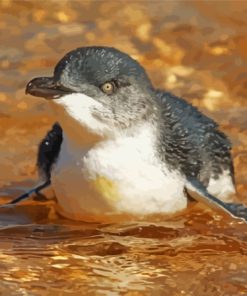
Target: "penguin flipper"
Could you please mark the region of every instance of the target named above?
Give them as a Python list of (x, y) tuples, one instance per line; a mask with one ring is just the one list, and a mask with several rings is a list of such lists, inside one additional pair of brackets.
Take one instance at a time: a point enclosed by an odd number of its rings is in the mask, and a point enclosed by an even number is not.
[(8, 203), (7, 204), (7, 205), (11, 205), (19, 203), (19, 202), (28, 198), (33, 194), (40, 195), (40, 191), (41, 191), (46, 188), (52, 183), (50, 182), (52, 181), (48, 180), (46, 181), (40, 185), (36, 187), (31, 189), (27, 192), (19, 196)]
[(59, 154), (61, 145), (63, 138), (63, 134), (61, 126), (57, 122), (51, 127), (53, 128), (49, 131), (47, 133), (43, 140), (40, 143), (38, 151), (37, 164), (39, 171), (41, 175), (46, 181), (50, 180), (51, 172), (52, 165), (54, 164)]
[(50, 178), (52, 165), (54, 164), (59, 154), (60, 148), (62, 141), (62, 130), (61, 126), (57, 123), (55, 123), (50, 131), (48, 131), (46, 135), (40, 143), (38, 149), (37, 164), (40, 175), (44, 178), (44, 182), (37, 186), (31, 189), (27, 192), (19, 196), (7, 204), (14, 204), (18, 203), (23, 200), (29, 198), (32, 194), (41, 195), (42, 190), (50, 186), (51, 184)]
[(234, 218), (240, 219), (246, 222), (247, 222), (247, 207), (242, 204), (230, 203), (226, 203), (221, 200), (210, 194), (202, 183), (194, 178), (187, 178), (187, 182), (185, 188), (190, 197), (191, 197), (197, 201), (205, 204), (211, 208), (213, 209), (222, 211)]

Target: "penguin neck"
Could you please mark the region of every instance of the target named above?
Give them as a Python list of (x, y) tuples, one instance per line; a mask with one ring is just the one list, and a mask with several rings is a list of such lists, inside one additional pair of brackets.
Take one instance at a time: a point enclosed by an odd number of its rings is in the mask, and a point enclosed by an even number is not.
[[(72, 151), (76, 151), (80, 150), (85, 153), (88, 151), (102, 147), (107, 147), (109, 146), (114, 147), (117, 149), (120, 147), (126, 147), (128, 151), (134, 150), (136, 149), (145, 154), (147, 151), (148, 155), (152, 149), (152, 154), (156, 154), (157, 149), (156, 148), (156, 141), (157, 130), (154, 125), (148, 122), (143, 122), (143, 123), (125, 130), (120, 130), (116, 132), (110, 137), (106, 137), (104, 138), (97, 135), (92, 134), (83, 128), (78, 129), (65, 127), (62, 124), (63, 132), (64, 144)], [(123, 152), (123, 149), (120, 150)], [(118, 156), (121, 157), (121, 155)]]

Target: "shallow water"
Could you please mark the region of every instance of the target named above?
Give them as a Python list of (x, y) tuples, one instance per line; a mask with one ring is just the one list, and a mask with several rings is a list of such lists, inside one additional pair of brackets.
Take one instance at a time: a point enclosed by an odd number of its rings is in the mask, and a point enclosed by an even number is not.
[(127, 221), (120, 220), (113, 223), (92, 223), (74, 222), (57, 217), (54, 213), (52, 203), (34, 203), (7, 210), (1, 214), (2, 223), (8, 220), (8, 226), (3, 225), (0, 232), (1, 250), (1, 267), (0, 272), (2, 293), (10, 292), (14, 295), (26, 295), (25, 291), (29, 291), (30, 295), (46, 295), (49, 286), (48, 296), (54, 293), (61, 295), (78, 295), (85, 293), (89, 295), (170, 295), (243, 295), (247, 294), (246, 279), (247, 275), (246, 264), (247, 247), (246, 232), (246, 224), (239, 223), (214, 215), (206, 210), (193, 209), (189, 212), (175, 218), (165, 220), (157, 216), (148, 221), (133, 220)]
[[(246, 18), (247, 6), (245, 2), (172, 2), (158, 1), (132, 2), (127, 5), (120, 1), (94, 1), (67, 1), (37, 2), (3, 0), (0, 4), (0, 160), (0, 171), (1, 203), (8, 201), (35, 184), (38, 177), (35, 166), (35, 155), (39, 141), (54, 120), (46, 102), (24, 95), (25, 84), (33, 77), (50, 74), (54, 66), (64, 53), (79, 46), (101, 44), (117, 47), (131, 54), (145, 66), (155, 85), (182, 96), (219, 122), (232, 141), (238, 193), (237, 199), (246, 204), (247, 186), (247, 110), (246, 95), (247, 79), (246, 72), (247, 60)], [(232, 220), (193, 202), (185, 212), (173, 217), (156, 216), (143, 218), (119, 217), (113, 220), (99, 223), (78, 222), (65, 219), (56, 213), (54, 201), (36, 201), (25, 201), (18, 207), (0, 208), (0, 295), (208, 295), (247, 295), (247, 226), (241, 222)]]

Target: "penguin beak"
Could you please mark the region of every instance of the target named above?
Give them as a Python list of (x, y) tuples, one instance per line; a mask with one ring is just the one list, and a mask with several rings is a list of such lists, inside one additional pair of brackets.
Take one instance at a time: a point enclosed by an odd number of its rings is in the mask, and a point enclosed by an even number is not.
[(38, 97), (42, 97), (46, 99), (56, 99), (66, 94), (72, 93), (75, 92), (71, 90), (62, 86), (57, 83), (54, 82), (53, 77), (40, 77), (32, 79), (28, 84), (27, 84), (25, 93), (30, 95)]

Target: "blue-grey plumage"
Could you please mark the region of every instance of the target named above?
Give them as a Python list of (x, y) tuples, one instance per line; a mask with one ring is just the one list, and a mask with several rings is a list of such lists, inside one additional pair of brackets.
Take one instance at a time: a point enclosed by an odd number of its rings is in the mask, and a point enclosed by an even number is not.
[(57, 197), (63, 208), (68, 209), (68, 216), (73, 216), (73, 210), (84, 213), (119, 212), (129, 212), (141, 214), (160, 212), (175, 212), (186, 207), (186, 199), (185, 188), (190, 180), (197, 180), (205, 190), (223, 200), (235, 193), (233, 166), (230, 152), (231, 148), (229, 140), (218, 128), (217, 124), (184, 100), (166, 92), (154, 88), (145, 71), (137, 62), (126, 54), (112, 48), (102, 47), (83, 47), (68, 53), (56, 66), (53, 77), (34, 78), (27, 86), (27, 93), (49, 99), (58, 121), (40, 144), (38, 156), (38, 166), (47, 179), (51, 179)]
[(200, 180), (205, 186), (209, 185), (210, 179), (218, 180), (225, 170), (229, 172), (230, 180), (234, 185), (234, 171), (230, 152), (231, 148), (231, 144), (228, 138), (218, 129), (218, 125), (211, 119), (204, 115), (191, 105), (184, 100), (166, 92), (157, 91), (158, 100), (161, 102), (162, 118), (161, 122), (163, 127), (161, 135), (161, 141), (160, 145), (161, 155), (165, 157), (172, 165), (181, 169), (187, 177), (194, 177)]

